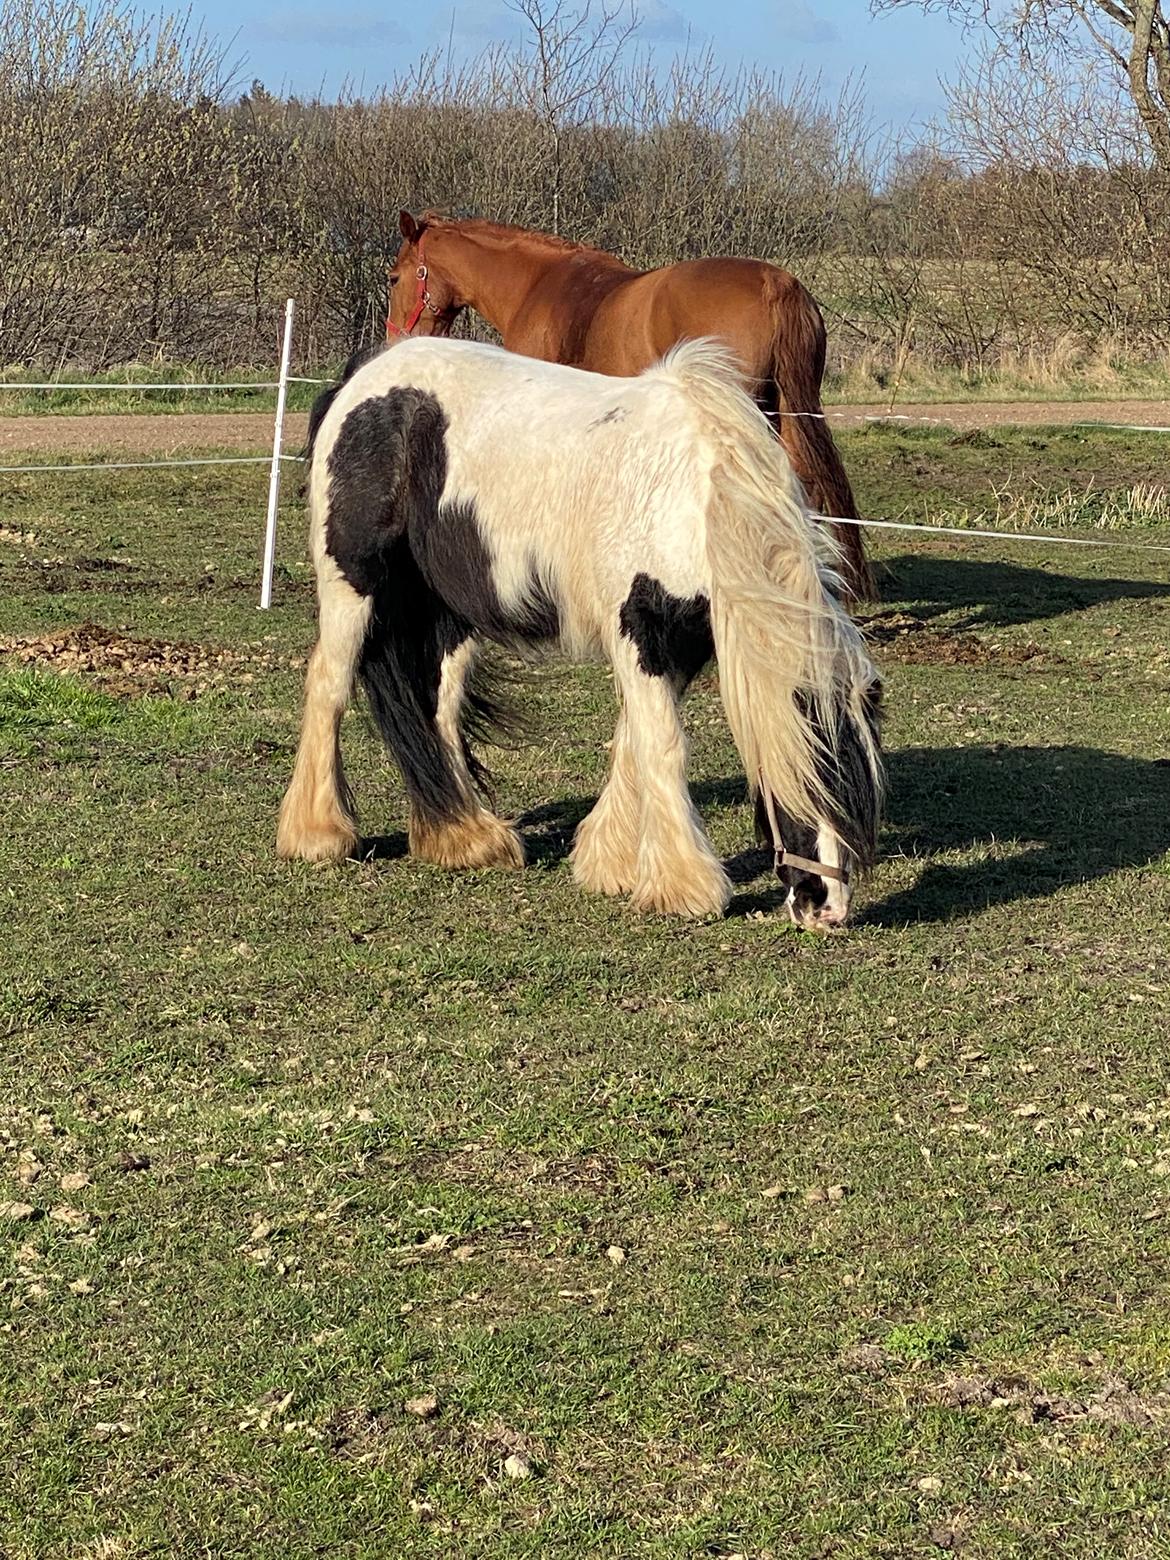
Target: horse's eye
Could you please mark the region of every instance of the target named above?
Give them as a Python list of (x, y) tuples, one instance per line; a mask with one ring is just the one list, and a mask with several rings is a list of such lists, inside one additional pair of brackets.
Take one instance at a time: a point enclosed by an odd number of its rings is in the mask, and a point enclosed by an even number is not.
[(397, 274), (391, 274), (389, 277), (389, 284), (391, 288), (397, 285), (399, 278)]

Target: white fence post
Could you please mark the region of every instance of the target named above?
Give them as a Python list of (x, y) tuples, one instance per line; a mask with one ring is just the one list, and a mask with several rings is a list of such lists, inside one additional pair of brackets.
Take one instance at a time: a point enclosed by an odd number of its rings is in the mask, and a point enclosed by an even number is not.
[(271, 606), (278, 506), (280, 492), (283, 425), (288, 383), (294, 313), (294, 300), (289, 298), (286, 303), (283, 342), (277, 394), (272, 460), (270, 474), (260, 605), (261, 610)]

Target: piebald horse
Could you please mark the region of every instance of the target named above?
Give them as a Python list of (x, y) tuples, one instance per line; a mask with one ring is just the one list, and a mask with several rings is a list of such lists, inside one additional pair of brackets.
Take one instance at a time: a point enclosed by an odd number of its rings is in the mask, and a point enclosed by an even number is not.
[[(716, 337), (731, 349), (782, 440), (812, 507), (823, 515), (855, 518), (858, 512), (850, 484), (824, 417), (820, 394), (825, 358), (825, 325), (815, 301), (797, 279), (785, 270), (759, 260), (732, 258), (690, 260), (646, 272), (634, 270), (612, 254), (531, 230), (479, 220), (455, 220), (428, 213), (418, 220), (405, 211), (399, 214), (403, 241), (391, 271), (387, 336), (447, 334), (461, 311), (470, 307), (500, 333), (504, 346), (517, 353), (619, 376), (637, 375), (685, 338)], [(842, 560), (841, 571), (848, 592), (858, 600), (873, 597), (876, 589), (857, 525), (833, 526)]]
[(409, 846), (415, 856), (447, 868), (522, 866), (521, 836), (488, 807), (484, 772), (469, 746), (467, 712), (486, 713), (473, 683), (477, 654), (486, 642), (517, 648), (558, 646), (575, 659), (603, 656), (616, 674), (620, 706), (607, 783), (574, 839), (572, 870), (583, 888), (631, 898), (641, 910), (696, 916), (723, 911), (732, 889), (689, 797), (679, 700), (713, 653), (718, 662), (723, 703), (795, 921), (822, 930), (846, 921), (855, 872), (873, 857), (882, 780), (877, 728), (878, 682), (857, 629), (837, 599), (832, 540), (811, 521), (785, 455), (725, 349), (708, 342), (687, 343), (635, 379), (604, 377), (463, 341), (417, 339), (384, 349), (319, 398), (311, 419), (310, 536), (319, 596), (319, 637), (308, 668), (301, 740), (278, 826), (278, 853), (313, 860), (341, 859), (359, 850), (358, 823), (342, 769), (338, 734), (356, 675), (363, 683), (374, 717), (403, 774), (409, 805)]

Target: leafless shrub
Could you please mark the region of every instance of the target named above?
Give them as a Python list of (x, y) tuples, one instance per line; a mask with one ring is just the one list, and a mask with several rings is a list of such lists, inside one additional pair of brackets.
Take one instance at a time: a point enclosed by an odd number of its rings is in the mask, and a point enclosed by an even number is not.
[(788, 266), (819, 294), (827, 310), (838, 368), (861, 363), (893, 398), (913, 365), (937, 365), (975, 376), (1005, 364), (1095, 362), (1100, 370), (1132, 354), (1164, 355), (1170, 336), (1170, 276), (1163, 254), (1170, 200), (1139, 117), (1107, 73), (1094, 76), (1035, 46), (1027, 66), (1005, 46), (985, 51), (951, 87), (947, 124), (909, 147), (872, 133), (861, 92), (723, 69), (710, 53), (687, 53), (667, 63), (636, 50), (630, 13), (605, 0), (515, 0), (527, 35), (460, 65), (430, 54), (372, 99), (344, 91), (333, 103), (273, 97), (259, 82), (240, 95), (222, 52), (184, 19), (145, 18), (128, 0), (8, 0), (0, 14), (0, 225), (7, 247), (0, 275), (0, 361), (94, 366), (155, 356), (225, 365), (272, 361), (283, 297), (295, 293), (301, 305), (300, 360), (326, 362), (379, 335), (400, 207), (435, 207), (543, 228), (616, 251), (637, 266), (718, 253), (758, 254)]

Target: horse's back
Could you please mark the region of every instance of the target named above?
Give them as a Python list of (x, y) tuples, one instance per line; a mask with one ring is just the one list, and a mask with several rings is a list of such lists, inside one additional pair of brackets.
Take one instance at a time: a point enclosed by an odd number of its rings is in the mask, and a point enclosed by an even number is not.
[(682, 340), (705, 336), (717, 338), (731, 349), (747, 375), (764, 376), (770, 368), (776, 307), (816, 310), (802, 285), (788, 272), (761, 260), (730, 257), (684, 261), (629, 277), (620, 288), (612, 289), (598, 306), (585, 341), (585, 350), (574, 360), (598, 372), (635, 375)]
[[(446, 578), (458, 558), (476, 557), (472, 571), (483, 576), (489, 559), (494, 593), (506, 612), (520, 613), (528, 598), (554, 601), (561, 634), (580, 649), (600, 643), (639, 566), (646, 565), (672, 594), (689, 597), (705, 587), (702, 521), (709, 457), (701, 437), (701, 416), (682, 374), (671, 365), (638, 379), (603, 376), (466, 342), (421, 338), (393, 347), (359, 371), (328, 410), (316, 459), (362, 464), (328, 484), (331, 495), (354, 493), (356, 507), (347, 522), (364, 548), (371, 528), (386, 538), (400, 527), (436, 590), (475, 625), (490, 632), (496, 617), (478, 618)], [(332, 515), (330, 530), (340, 543), (342, 516)], [(382, 440), (364, 426), (376, 412)], [(467, 546), (471, 535), (479, 537), (484, 555)], [(427, 493), (413, 491), (416, 480), (425, 476)], [(599, 616), (598, 602), (613, 610)]]

